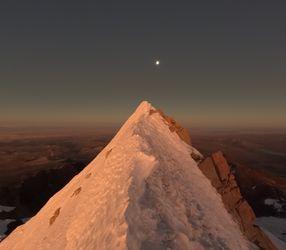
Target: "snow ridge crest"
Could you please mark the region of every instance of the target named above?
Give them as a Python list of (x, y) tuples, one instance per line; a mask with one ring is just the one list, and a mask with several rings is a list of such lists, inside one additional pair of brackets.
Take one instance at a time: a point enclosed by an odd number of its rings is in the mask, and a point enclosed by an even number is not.
[(10, 234), (0, 245), (0, 249), (101, 249), (232, 249), (250, 249), (251, 245), (242, 234), (239, 228), (225, 208), (220, 197), (209, 181), (202, 173), (192, 155), (200, 155), (192, 146), (182, 139), (185, 132), (175, 121), (154, 108), (150, 103), (143, 101), (122, 127), (112, 140), (84, 170), (70, 181), (65, 187), (52, 197), (36, 216)]

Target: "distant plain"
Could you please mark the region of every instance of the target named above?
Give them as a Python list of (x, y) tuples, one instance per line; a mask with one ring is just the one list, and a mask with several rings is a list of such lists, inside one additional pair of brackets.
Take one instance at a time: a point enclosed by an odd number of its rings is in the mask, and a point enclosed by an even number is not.
[[(82, 128), (0, 128), (0, 186), (19, 183), (28, 176), (32, 175), (41, 170), (53, 168), (58, 168), (64, 165), (73, 164), (79, 164), (82, 168), (91, 161), (113, 137), (117, 130), (116, 128), (100, 128), (96, 129)], [(220, 130), (206, 130), (190, 129), (192, 144), (206, 156), (217, 150), (221, 150), (231, 161), (240, 163), (252, 168), (264, 170), (278, 176), (286, 177), (286, 133), (274, 131), (266, 131)]]

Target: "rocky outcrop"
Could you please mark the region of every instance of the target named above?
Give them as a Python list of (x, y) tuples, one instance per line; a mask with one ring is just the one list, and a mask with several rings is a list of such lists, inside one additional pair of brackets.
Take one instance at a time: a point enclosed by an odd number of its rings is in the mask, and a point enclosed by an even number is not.
[(202, 171), (205, 175), (211, 182), (221, 196), (225, 206), (228, 211), (233, 217), (235, 221), (239, 224), (241, 230), (249, 240), (256, 244), (260, 249), (268, 249), (266, 250), (276, 249), (272, 242), (254, 223), (256, 217), (252, 209), (246, 200), (242, 197), (239, 186), (238, 186), (234, 176), (228, 163), (222, 153), (219, 151), (206, 158), (199, 166)]
[(185, 142), (190, 145), (191, 145), (191, 139), (188, 130), (184, 128), (175, 120), (171, 117), (168, 116), (164, 114), (164, 112), (158, 109), (156, 110), (150, 110), (150, 115), (152, 115), (154, 113), (159, 113), (163, 118), (166, 123), (169, 127), (170, 131), (173, 132), (177, 133), (180, 138)]
[(238, 163), (231, 162), (231, 166), (234, 170), (234, 174), (243, 196), (249, 203), (255, 212), (257, 217), (265, 217), (271, 216), (278, 217), (282, 217), (286, 218), (286, 177), (274, 176), (270, 173), (259, 169), (254, 169), (243, 165)]

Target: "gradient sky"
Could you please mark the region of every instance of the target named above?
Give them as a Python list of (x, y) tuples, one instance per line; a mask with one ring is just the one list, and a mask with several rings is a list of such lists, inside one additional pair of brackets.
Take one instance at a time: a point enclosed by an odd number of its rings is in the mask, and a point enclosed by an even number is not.
[[(224, 0), (170, 1), (166, 0), (138, 1), (133, 0), (125, 1), (78, 1), (43, 0), (29, 1), (18, 0), (1, 2), (0, 14), (0, 124), (55, 124), (91, 124), (116, 123), (125, 120), (141, 100), (148, 100), (186, 124), (205, 126), (257, 126), (286, 127), (286, 0)], [(161, 67), (155, 67), (153, 61), (157, 58), (161, 60)]]

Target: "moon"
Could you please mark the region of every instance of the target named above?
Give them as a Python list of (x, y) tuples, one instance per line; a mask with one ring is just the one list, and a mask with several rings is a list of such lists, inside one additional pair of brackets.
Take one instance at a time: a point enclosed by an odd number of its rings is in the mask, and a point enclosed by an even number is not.
[(156, 66), (159, 66), (160, 64), (160, 60), (156, 60), (155, 63)]

